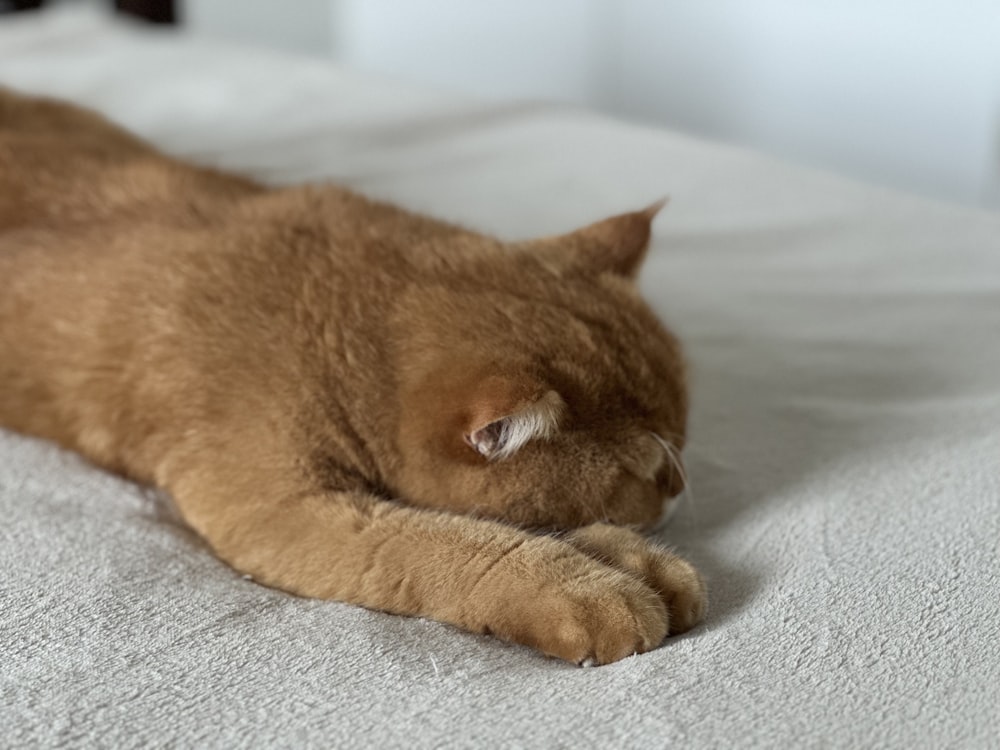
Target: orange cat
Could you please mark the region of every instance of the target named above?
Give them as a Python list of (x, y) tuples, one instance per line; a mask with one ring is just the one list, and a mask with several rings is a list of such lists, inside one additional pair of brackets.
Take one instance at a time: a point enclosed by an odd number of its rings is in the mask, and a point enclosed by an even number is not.
[(328, 185), (276, 189), (169, 158), (95, 114), (67, 104), (0, 92), (0, 425), (53, 440), (114, 471), (168, 490), (183, 516), (223, 560), (264, 584), (305, 596), (335, 599), (398, 614), (423, 616), (528, 645), (579, 664), (604, 664), (650, 648), (699, 622), (706, 602), (704, 586), (691, 565), (627, 529), (657, 520), (664, 500), (682, 490), (682, 470), (676, 458), (683, 445), (687, 403), (679, 346), (639, 297), (632, 281), (646, 250), (654, 208), (605, 220), (568, 235), (511, 244), (397, 209)]

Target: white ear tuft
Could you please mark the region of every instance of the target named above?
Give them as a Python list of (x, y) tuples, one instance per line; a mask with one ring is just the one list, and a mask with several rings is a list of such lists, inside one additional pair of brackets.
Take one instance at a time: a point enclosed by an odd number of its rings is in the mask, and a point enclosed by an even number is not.
[(548, 438), (557, 431), (560, 418), (565, 408), (564, 402), (555, 391), (549, 391), (535, 402), (511, 414), (490, 422), (466, 436), (466, 441), (479, 453), (490, 460), (509, 458), (531, 440)]

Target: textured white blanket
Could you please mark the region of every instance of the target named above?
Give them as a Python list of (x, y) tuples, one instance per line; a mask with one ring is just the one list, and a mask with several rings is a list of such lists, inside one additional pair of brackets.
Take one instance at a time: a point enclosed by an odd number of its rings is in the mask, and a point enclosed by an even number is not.
[(711, 613), (703, 626), (651, 653), (598, 669), (577, 669), (522, 649), (425, 621), (393, 617), (339, 604), (298, 599), (241, 580), (169, 514), (167, 502), (43, 443), (0, 431), (0, 742), (4, 746), (575, 747), (998, 747), (1000, 727), (1000, 218), (921, 201), (796, 169), (742, 152), (557, 107), (492, 107), (371, 80), (310, 61), (268, 56), (181, 37), (145, 33), (74, 14), (0, 24), (0, 83), (60, 95), (100, 108), (173, 152), (280, 180), (330, 178), (406, 206), (510, 237), (558, 231), (671, 194), (674, 202), (660, 218), (642, 286), (686, 342), (695, 373), (692, 440), (687, 454), (697, 496), (662, 535), (702, 568), (711, 583)]

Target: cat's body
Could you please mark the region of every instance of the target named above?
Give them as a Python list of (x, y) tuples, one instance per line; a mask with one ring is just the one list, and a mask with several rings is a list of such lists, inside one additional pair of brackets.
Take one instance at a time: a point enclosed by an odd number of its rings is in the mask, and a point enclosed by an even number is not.
[(692, 627), (704, 611), (704, 588), (691, 566), (618, 525), (655, 521), (664, 498), (679, 491), (686, 399), (677, 345), (637, 296), (630, 279), (645, 252), (653, 210), (617, 217), (564, 237), (511, 245), (377, 203), (331, 186), (269, 189), (248, 180), (176, 162), (90, 112), (0, 91), (0, 425), (56, 441), (107, 468), (169, 491), (186, 521), (230, 564), (261, 582), (303, 595), (337, 599), (397, 613), (426, 616), (526, 644), (574, 662), (604, 663), (655, 647), (665, 635)]

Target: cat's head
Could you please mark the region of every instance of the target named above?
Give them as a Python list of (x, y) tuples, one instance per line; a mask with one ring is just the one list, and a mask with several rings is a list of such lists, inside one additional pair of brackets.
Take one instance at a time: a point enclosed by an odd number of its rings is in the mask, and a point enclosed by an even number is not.
[(399, 304), (405, 332), (400, 343), (401, 380), (399, 445), (401, 468), (393, 489), (413, 504), (503, 519), (526, 526), (571, 527), (602, 520), (623, 524), (648, 524), (659, 518), (664, 501), (683, 490), (684, 476), (679, 457), (684, 441), (688, 405), (683, 363), (678, 343), (641, 299), (633, 283), (648, 246), (651, 221), (659, 207), (617, 216), (567, 235), (505, 246), (468, 235), (438, 249), (433, 278), (415, 286)]

